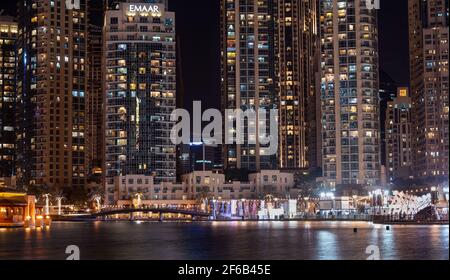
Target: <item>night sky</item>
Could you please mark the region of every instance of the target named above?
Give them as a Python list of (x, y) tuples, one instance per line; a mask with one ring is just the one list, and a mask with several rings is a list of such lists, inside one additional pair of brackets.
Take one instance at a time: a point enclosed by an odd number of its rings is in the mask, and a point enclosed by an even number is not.
[[(179, 0), (169, 0), (169, 9), (176, 12), (176, 23), (177, 33), (181, 46), (182, 71), (185, 93), (184, 102), (186, 109), (191, 109), (193, 100), (203, 100), (203, 108), (219, 108), (220, 104), (220, 55), (219, 32), (219, 0), (197, 0), (193, 1)], [(408, 19), (407, 0), (381, 0), (381, 9), (379, 13), (379, 27), (380, 69), (384, 71), (400, 86), (409, 86), (408, 49)], [(4, 14), (14, 15), (16, 9), (14, 1), (1, 1), (0, 9), (5, 9)]]
[(380, 63), (380, 69), (388, 74), (397, 84), (397, 86), (409, 86), (409, 60), (408, 27), (408, 0), (381, 0), (381, 8), (379, 12), (379, 41)]

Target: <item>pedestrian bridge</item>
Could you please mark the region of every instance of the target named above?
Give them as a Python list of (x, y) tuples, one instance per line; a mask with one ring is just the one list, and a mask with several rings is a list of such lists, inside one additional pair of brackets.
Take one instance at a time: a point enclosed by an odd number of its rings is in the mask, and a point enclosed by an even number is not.
[(195, 210), (185, 209), (180, 208), (162, 207), (145, 207), (143, 208), (126, 208), (118, 209), (114, 208), (110, 209), (102, 209), (102, 211), (90, 214), (89, 217), (92, 218), (102, 217), (114, 215), (141, 213), (175, 214), (187, 215), (193, 217), (208, 217), (212, 215), (207, 212)]

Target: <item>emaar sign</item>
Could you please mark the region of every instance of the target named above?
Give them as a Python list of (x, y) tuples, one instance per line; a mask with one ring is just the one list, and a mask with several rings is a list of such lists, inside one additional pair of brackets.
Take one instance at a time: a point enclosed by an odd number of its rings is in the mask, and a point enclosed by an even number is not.
[(148, 13), (160, 13), (159, 6), (155, 5), (136, 4), (130, 4), (128, 8), (128, 12)]

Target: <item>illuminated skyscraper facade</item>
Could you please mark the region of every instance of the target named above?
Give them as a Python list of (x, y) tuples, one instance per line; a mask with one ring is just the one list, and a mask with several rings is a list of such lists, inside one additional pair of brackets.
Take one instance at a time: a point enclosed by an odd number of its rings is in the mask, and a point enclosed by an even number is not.
[(448, 177), (449, 171), (449, 74), (448, 70), (449, 54), (449, 0), (409, 0), (409, 32), (411, 89), (413, 125), (413, 146), (414, 150), (413, 167), (415, 177), (420, 178), (444, 176)]
[(387, 102), (385, 124), (386, 146), (386, 163), (387, 175), (390, 182), (400, 178), (403, 179), (409, 179), (412, 174), (412, 121), (411, 109), (412, 105), (411, 100), (407, 88), (399, 88), (396, 99)]
[(165, 6), (161, 4), (136, 3), (131, 1), (127, 3), (122, 3), (106, 11), (104, 29), (103, 61), (104, 69), (104, 89), (106, 98), (104, 111), (105, 137), (105, 169), (106, 196), (108, 200), (113, 198), (114, 176), (136, 174), (153, 175), (155, 182), (174, 182), (176, 178), (176, 146), (171, 142), (170, 133), (174, 123), (170, 121), (170, 115), (176, 107), (176, 67), (175, 14), (166, 10)]
[(315, 107), (315, 102), (311, 102), (316, 97), (315, 86), (315, 51), (319, 49), (316, 43), (318, 38), (317, 26), (317, 1), (313, 0), (306, 1), (300, 0), (280, 0), (274, 2), (274, 11), (275, 33), (274, 40), (276, 83), (276, 92), (279, 99), (279, 161), (279, 168), (292, 170), (310, 168), (309, 156), (313, 153), (309, 153), (309, 145), (315, 145), (308, 142), (308, 137), (314, 137), (315, 130), (310, 130), (309, 122), (315, 122), (315, 118), (310, 120), (307, 105)]
[(88, 77), (87, 71), (88, 9), (87, 0), (80, 0), (80, 8), (67, 9), (65, 1), (39, 0), (19, 0), (18, 5), (18, 71), (16, 111), (17, 163), (18, 184), (22, 186), (47, 186), (51, 188), (66, 188), (84, 187), (88, 166), (86, 151), (87, 137), (86, 112)]
[(102, 79), (102, 27), (92, 24), (89, 25), (88, 60), (89, 73), (88, 82), (88, 98), (86, 114), (87, 114), (88, 147), (89, 147), (87, 156), (88, 160), (88, 166), (90, 174), (101, 172), (103, 157), (104, 138), (103, 119), (103, 104), (104, 100), (103, 96)]
[[(268, 112), (272, 109), (277, 108), (277, 99), (274, 80), (275, 76), (273, 44), (274, 32), (274, 23), (273, 18), (274, 4), (272, 0), (221, 0), (221, 68), (222, 82), (221, 86), (222, 94), (222, 110), (231, 109), (239, 109), (243, 111), (264, 109)], [(235, 144), (223, 145), (223, 159), (225, 168), (234, 168), (255, 171), (266, 169), (275, 169), (277, 165), (276, 155), (267, 155), (266, 145), (261, 145), (258, 140), (254, 145), (247, 135), (250, 127), (255, 127), (257, 123), (252, 123), (246, 120), (242, 131), (245, 136), (243, 144)], [(270, 118), (266, 117), (266, 123), (261, 123), (257, 120), (259, 126), (267, 126), (266, 131), (270, 132)], [(257, 131), (255, 137), (259, 140), (259, 135)]]
[(15, 109), (16, 87), (16, 72), (17, 60), (16, 43), (18, 27), (13, 18), (4, 16), (0, 16), (0, 177), (10, 177), (14, 175), (15, 146)]
[(368, 10), (363, 0), (322, 0), (321, 5), (321, 18), (322, 77), (321, 84), (322, 126), (322, 160), (324, 180), (325, 184), (331, 187), (339, 185), (362, 186), (374, 186), (380, 183), (380, 135), (378, 92), (378, 38), (376, 9)]

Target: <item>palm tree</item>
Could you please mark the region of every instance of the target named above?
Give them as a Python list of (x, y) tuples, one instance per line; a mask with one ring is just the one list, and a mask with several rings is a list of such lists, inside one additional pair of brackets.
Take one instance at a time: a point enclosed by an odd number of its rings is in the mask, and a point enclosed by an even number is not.
[(101, 202), (104, 197), (104, 192), (102, 189), (98, 188), (91, 190), (90, 194), (89, 195), (90, 200), (96, 203), (97, 205), (97, 211), (101, 211)]
[(67, 198), (64, 195), (63, 191), (61, 190), (59, 190), (55, 192), (53, 196), (54, 196), (55, 200), (57, 201), (58, 209), (58, 215), (59, 215), (63, 214), (61, 212), (61, 205), (62, 207), (61, 203), (63, 199), (64, 200)]

